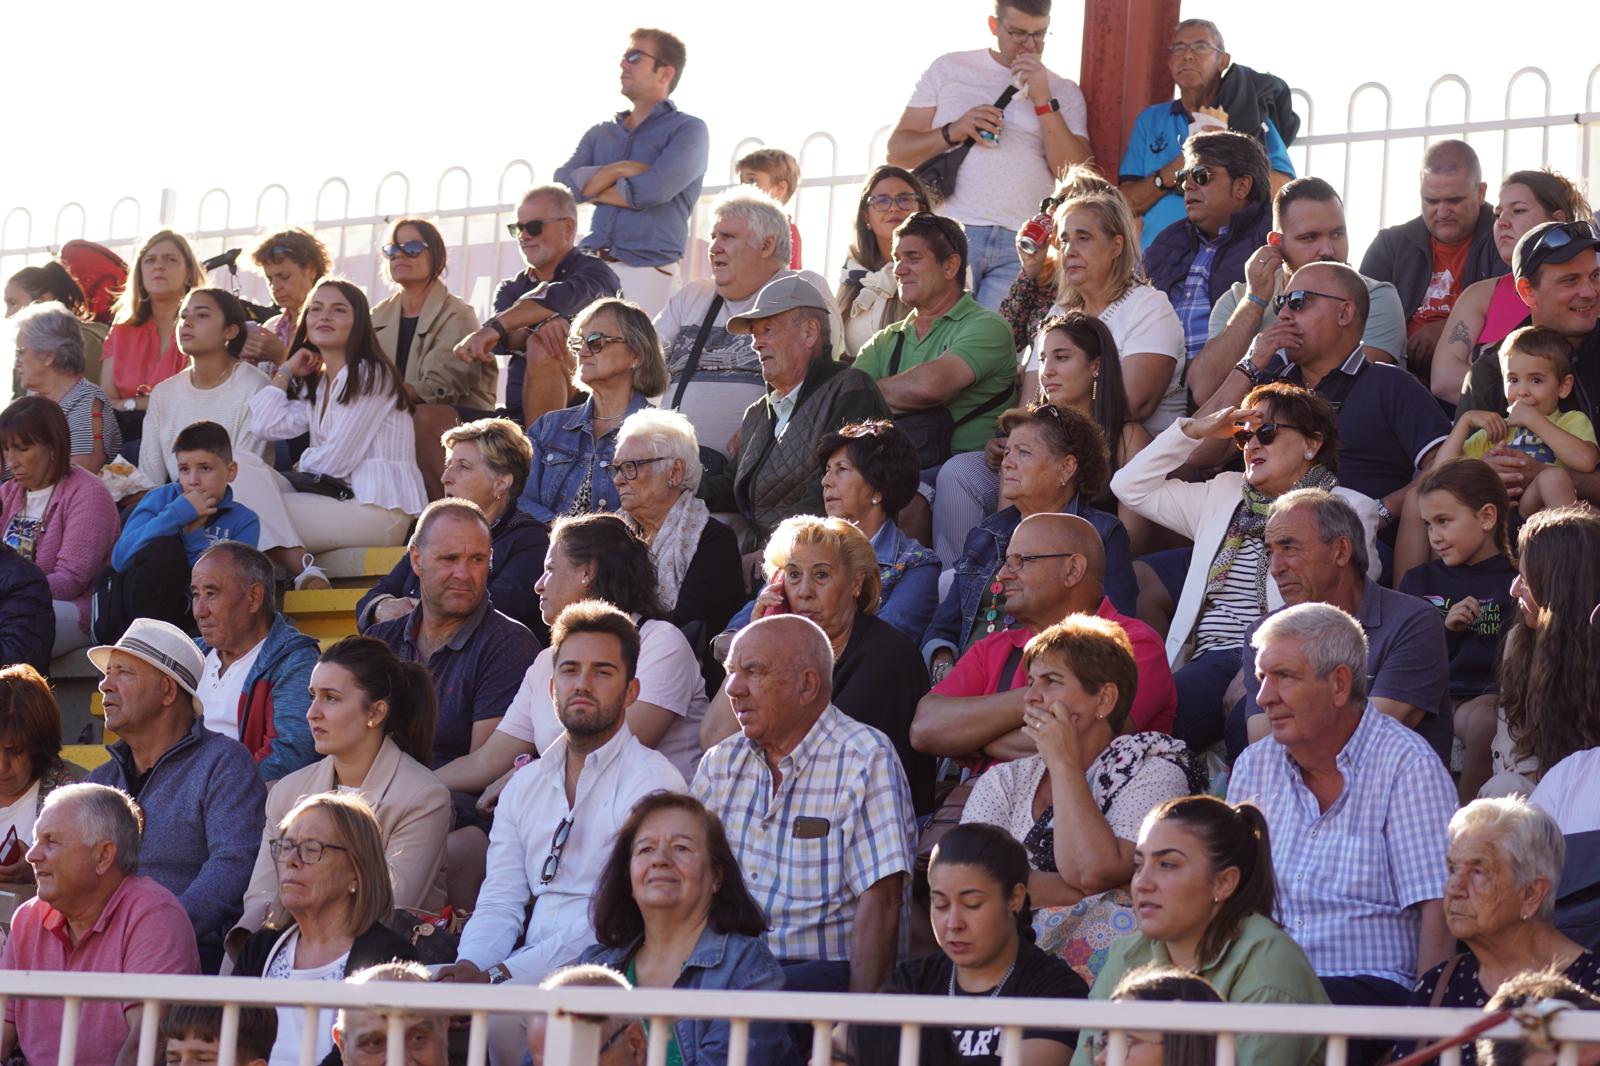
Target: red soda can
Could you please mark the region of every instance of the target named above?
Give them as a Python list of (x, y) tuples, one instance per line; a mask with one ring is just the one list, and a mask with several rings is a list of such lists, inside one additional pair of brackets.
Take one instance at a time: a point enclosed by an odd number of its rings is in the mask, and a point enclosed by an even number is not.
[(1030, 255), (1036, 254), (1041, 247), (1048, 242), (1054, 227), (1053, 217), (1047, 212), (1042, 212), (1026, 222), (1018, 236), (1018, 244), (1024, 253)]

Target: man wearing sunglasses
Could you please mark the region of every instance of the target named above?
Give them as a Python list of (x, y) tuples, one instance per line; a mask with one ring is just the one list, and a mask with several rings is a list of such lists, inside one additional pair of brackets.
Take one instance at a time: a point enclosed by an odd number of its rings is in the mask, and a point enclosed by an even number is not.
[(541, 415), (568, 405), (574, 366), (567, 344), (570, 323), (580, 311), (598, 299), (619, 294), (621, 283), (611, 265), (576, 248), (577, 204), (564, 185), (552, 184), (533, 187), (524, 196), (508, 229), (528, 268), (500, 284), (493, 297), (494, 316), (455, 347), (455, 355), (463, 360), (492, 361), (497, 353), (508, 355), (504, 415), (526, 427)]
[(1421, 215), (1407, 222), (1381, 230), (1364, 255), (1360, 268), (1362, 275), (1394, 283), (1407, 317), (1407, 367), (1426, 381), (1433, 354), (1452, 307), (1466, 286), (1507, 272), (1494, 240), (1494, 210), (1485, 203), (1486, 185), (1476, 153), (1464, 140), (1446, 140), (1430, 145), (1424, 156), (1421, 177)]
[[(1077, 84), (1048, 70), (1041, 61), (1050, 25), (1051, 0), (999, 0), (987, 23), (996, 47), (949, 53), (938, 57), (921, 76), (888, 143), (888, 162), (912, 170), (961, 144), (974, 143), (960, 166), (954, 190), (941, 206), (941, 212), (965, 225), (970, 246), (974, 294), (981, 305), (996, 311), (1021, 267), (1015, 246), (1015, 233), (1054, 189), (1054, 175), (1090, 157), (1085, 99)], [(995, 106), (1008, 89), (1012, 91), (1002, 107)]]
[[(1198, 402), (1204, 403), (1225, 382), (1235, 364), (1245, 355), (1254, 336), (1278, 321), (1273, 303), (1295, 271), (1314, 262), (1348, 263), (1349, 242), (1344, 206), (1336, 190), (1321, 178), (1305, 177), (1286, 184), (1274, 196), (1274, 229), (1246, 263), (1246, 280), (1236, 283), (1213, 305), (1205, 347), (1189, 366), (1189, 387)], [(1405, 350), (1405, 324), (1399, 298), (1392, 284), (1365, 277), (1369, 298), (1369, 313), (1361, 344), (1368, 359), (1393, 363)]]
[(1145, 252), (1145, 267), (1153, 285), (1166, 293), (1184, 328), (1187, 359), (1196, 358), (1208, 338), (1211, 308), (1233, 284), (1244, 280), (1246, 260), (1266, 241), (1271, 227), (1269, 161), (1256, 139), (1230, 130), (1211, 130), (1195, 134), (1184, 144), (1181, 184), (1186, 215), (1156, 236)]
[[(1571, 365), (1576, 384), (1569, 396), (1561, 402), (1561, 410), (1583, 410), (1592, 421), (1600, 417), (1600, 254), (1600, 237), (1590, 220), (1542, 223), (1525, 233), (1514, 248), (1511, 263), (1518, 293), (1531, 312), (1526, 323), (1551, 329), (1565, 337), (1573, 349)], [(1471, 410), (1491, 410), (1503, 416), (1507, 410), (1498, 345), (1486, 347), (1470, 368), (1456, 416)], [(1501, 476), (1514, 501), (1543, 468), (1529, 455), (1499, 446), (1483, 457)], [(1600, 474), (1574, 476), (1579, 497), (1600, 503)]]
[(1147, 249), (1161, 231), (1186, 216), (1180, 171), (1185, 167), (1181, 147), (1189, 136), (1207, 129), (1232, 128), (1259, 138), (1268, 156), (1274, 188), (1296, 176), (1275, 118), (1291, 122), (1291, 139), (1299, 121), (1290, 108), (1287, 85), (1280, 79), (1234, 64), (1216, 24), (1206, 19), (1186, 19), (1178, 24), (1168, 51), (1168, 70), (1180, 93), (1176, 100), (1152, 105), (1141, 112), (1135, 120), (1118, 172), (1119, 187), (1134, 212), (1143, 218), (1142, 248)]
[(659, 29), (637, 29), (620, 62), (620, 90), (632, 107), (587, 130), (571, 158), (553, 174), (556, 181), (568, 187), (579, 202), (596, 205), (589, 231), (580, 246), (610, 264), (621, 279), (625, 294), (655, 316), (678, 286), (678, 264), (687, 242), (689, 217), (699, 196), (708, 159), (709, 137), (704, 121), (679, 111), (668, 97), (678, 86), (686, 61), (686, 48), (676, 36)]
[[(631, 620), (615, 608), (593, 599), (568, 606), (552, 626), (553, 672), (550, 695), (565, 733), (531, 763), (513, 775), (500, 798), (491, 835), (487, 874), (472, 916), (462, 932), (457, 961), (439, 970), (440, 981), (536, 984), (595, 940), (589, 904), (616, 834), (636, 802), (653, 791), (686, 792), (684, 778), (663, 755), (643, 746), (627, 726), (626, 709), (638, 698), (639, 633)], [(525, 1051), (524, 1018), (500, 1015), (490, 1023), (491, 1062), (498, 1066), (519, 1064)]]

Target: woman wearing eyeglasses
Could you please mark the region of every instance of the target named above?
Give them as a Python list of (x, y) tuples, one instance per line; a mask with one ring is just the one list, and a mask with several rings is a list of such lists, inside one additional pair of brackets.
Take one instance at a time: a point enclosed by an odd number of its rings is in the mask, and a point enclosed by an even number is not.
[(348, 791), (360, 796), (375, 817), (380, 843), (377, 867), (392, 872), (394, 905), (438, 912), (445, 902), (444, 856), (452, 816), (449, 792), (429, 769), (434, 741), (435, 695), (428, 671), (422, 664), (402, 662), (388, 646), (373, 638), (352, 635), (323, 651), (309, 681), (313, 699), (306, 714), (319, 760), (278, 780), (268, 793), (263, 839), (239, 920), (228, 938), (229, 948), (240, 951), (238, 966), (242, 973), (246, 956), (240, 945), (266, 921), (278, 895), (285, 865), (275, 861), (274, 845), (297, 806), (318, 794)]
[[(298, 981), (341, 981), (367, 967), (392, 961), (420, 961), (411, 941), (383, 925), (396, 904), (379, 825), (366, 801), (359, 796), (325, 793), (304, 798), (276, 825), (277, 835), (268, 845), (277, 869), (277, 904), (272, 921), (243, 943), (234, 973), (239, 976)], [(277, 1007), (278, 1029), (270, 1061), (274, 1066), (299, 1062), (308, 1018), (303, 1008)], [(333, 1050), (331, 1025), (319, 1024), (312, 1061), (323, 1062)]]
[(447, 264), (447, 248), (437, 228), (425, 219), (409, 217), (396, 220), (382, 249), (387, 277), (400, 290), (372, 307), (373, 328), (383, 348), (402, 375), (405, 391), (412, 404), (449, 404), (485, 414), (494, 410), (498, 365), (493, 362), (467, 362), (452, 355), (456, 344), (479, 327), (471, 305), (451, 294), (442, 279)]
[[(1377, 506), (1369, 497), (1337, 485), (1339, 438), (1335, 413), (1324, 398), (1297, 386), (1275, 382), (1252, 389), (1239, 408), (1228, 408), (1204, 417), (1179, 420), (1161, 433), (1112, 479), (1112, 490), (1120, 501), (1144, 517), (1194, 541), (1194, 551), (1168, 633), (1167, 649), (1180, 699), (1173, 733), (1201, 751), (1223, 738), (1225, 692), (1241, 668), (1244, 635), (1259, 617), (1284, 605), (1276, 582), (1269, 577), (1264, 533), (1273, 501), (1293, 489), (1323, 488), (1341, 495), (1363, 519), (1374, 577), (1380, 561), (1376, 550)], [(1243, 454), (1245, 473), (1224, 472), (1201, 484), (1168, 478), (1201, 442), (1231, 438)]]
[(533, 449), (533, 469), (517, 506), (542, 522), (550, 523), (558, 516), (617, 510), (620, 502), (609, 468), (616, 447), (618, 431), (626, 418), (649, 405), (648, 397), (665, 392), (669, 378), (660, 340), (648, 315), (638, 304), (618, 298), (605, 298), (591, 304), (574, 319), (569, 342), (577, 355), (577, 386), (588, 396), (581, 405), (544, 414), (527, 430)]
[(908, 310), (900, 303), (891, 255), (894, 229), (913, 213), (930, 210), (927, 193), (914, 173), (894, 165), (883, 165), (874, 170), (863, 188), (854, 227), (854, 238), (841, 273), (837, 300), (845, 325), (845, 345), (851, 361), (877, 331), (906, 317)]

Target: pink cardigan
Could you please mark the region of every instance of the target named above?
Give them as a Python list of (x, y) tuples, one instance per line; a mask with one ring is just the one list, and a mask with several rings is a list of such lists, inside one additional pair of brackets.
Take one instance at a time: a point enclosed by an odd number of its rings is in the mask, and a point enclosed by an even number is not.
[[(35, 561), (45, 574), (53, 600), (74, 602), (78, 609), (80, 628), (87, 634), (91, 592), (101, 569), (109, 563), (111, 552), (121, 528), (115, 501), (97, 477), (75, 464), (55, 488), (44, 514), (44, 533), (36, 547)], [(27, 493), (14, 479), (0, 485), (0, 533), (8, 525), (12, 517), (23, 509)]]

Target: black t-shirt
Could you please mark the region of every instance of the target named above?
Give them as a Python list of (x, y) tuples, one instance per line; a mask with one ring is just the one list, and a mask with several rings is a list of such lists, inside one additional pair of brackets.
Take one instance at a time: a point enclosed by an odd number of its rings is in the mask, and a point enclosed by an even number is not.
[(928, 673), (916, 645), (892, 625), (858, 610), (849, 640), (834, 666), (832, 702), (845, 714), (884, 733), (894, 745), (906, 776), (917, 815), (932, 813), (937, 760), (912, 748), (908, 732), (919, 701), (929, 691)]
[(1400, 583), (1399, 591), (1428, 600), (1444, 617), (1455, 604), (1468, 597), (1476, 598), (1480, 606), (1479, 620), (1470, 631), (1445, 631), (1450, 655), (1450, 693), (1459, 700), (1498, 690), (1498, 668), (1504, 631), (1512, 619), (1515, 603), (1510, 590), (1518, 571), (1504, 554), (1499, 554), (1474, 565), (1448, 566), (1436, 558), (1409, 571)]
[(409, 359), (409, 351), (414, 338), (419, 318), (415, 316), (402, 316), (399, 329), (394, 362), (402, 377), (404, 376)]
[[(999, 993), (1004, 998), (1087, 998), (1088, 986), (1069, 965), (1026, 941), (1020, 943), (1016, 966)], [(1000, 1066), (1001, 1026), (978, 1028), (923, 1029), (919, 1066)], [(892, 994), (949, 995), (953, 965), (943, 951), (898, 965), (882, 991)], [(857, 1060), (864, 1065), (897, 1061), (899, 1033), (897, 1028), (859, 1027), (854, 1030)], [(1078, 1039), (1076, 1031), (1056, 1029), (1026, 1029), (1024, 1039), (1048, 1039), (1074, 1048)], [(966, 993), (957, 984), (955, 995), (986, 999), (990, 992)]]

